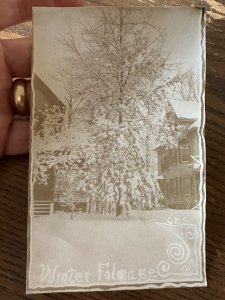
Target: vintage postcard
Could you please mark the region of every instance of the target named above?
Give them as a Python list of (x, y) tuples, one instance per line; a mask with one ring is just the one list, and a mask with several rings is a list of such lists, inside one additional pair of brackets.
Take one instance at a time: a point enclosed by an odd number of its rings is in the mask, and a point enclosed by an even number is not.
[(193, 287), (206, 285), (205, 258), (205, 152), (204, 132), (205, 112), (204, 96), (205, 74), (205, 19), (204, 8), (86, 7), (82, 8), (35, 8), (33, 12), (34, 31), (32, 88), (33, 92), (32, 126), (29, 195), (27, 293), (71, 291), (99, 291), (172, 287)]

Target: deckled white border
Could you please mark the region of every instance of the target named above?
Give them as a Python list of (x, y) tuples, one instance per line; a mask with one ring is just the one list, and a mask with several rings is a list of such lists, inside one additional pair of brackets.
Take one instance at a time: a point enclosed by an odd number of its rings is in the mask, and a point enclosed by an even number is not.
[[(31, 269), (32, 253), (32, 239), (31, 235), (32, 229), (32, 216), (33, 198), (32, 181), (33, 183), (32, 177), (33, 171), (32, 173), (33, 167), (33, 136), (34, 128), (33, 130), (34, 120), (34, 106), (35, 92), (33, 79), (34, 77), (34, 63), (35, 47), (35, 43), (34, 34), (35, 28), (33, 25), (32, 30), (32, 66), (31, 87), (32, 95), (30, 121), (30, 141), (29, 162), (29, 176), (28, 181), (29, 179), (28, 188), (28, 213), (27, 234), (27, 259), (26, 280), (26, 294), (27, 294), (31, 293), (29, 289)], [(34, 9), (32, 9), (32, 21), (34, 17)]]
[[(201, 26), (201, 35), (202, 57), (202, 70), (201, 83), (202, 87), (201, 92), (201, 125), (199, 129), (200, 143), (199, 147), (201, 156), (200, 189), (201, 223), (201, 250), (201, 259), (202, 281), (184, 282), (179, 282), (185, 279), (176, 279), (170, 278), (171, 282), (163, 282), (166, 280), (157, 280), (157, 283), (149, 283), (149, 284), (137, 282), (128, 285), (124, 284), (118, 285), (112, 284), (101, 284), (102, 288), (95, 287), (95, 285), (87, 287), (68, 287), (62, 288), (58, 287), (40, 288), (29, 288), (30, 274), (32, 255), (32, 240), (31, 236), (32, 228), (32, 214), (33, 198), (32, 183), (33, 155), (33, 145), (32, 141), (33, 135), (34, 115), (33, 102), (32, 105), (31, 123), (30, 130), (31, 128), (30, 155), (29, 178), (29, 197), (28, 226), (27, 239), (29, 244), (27, 252), (27, 265), (26, 288), (26, 293), (29, 294), (50, 293), (61, 292), (82, 292), (105, 291), (133, 290), (170, 288), (193, 287), (203, 287), (207, 286), (206, 273), (206, 263), (205, 240), (206, 207), (206, 147), (204, 134), (205, 124), (205, 91), (206, 69), (206, 10), (202, 6), (201, 11), (202, 9)], [(33, 99), (35, 99), (35, 92), (33, 84), (34, 72), (34, 68), (32, 64), (32, 83), (31, 83)], [(33, 38), (33, 58), (35, 47)], [(33, 35), (35, 29), (33, 26)]]

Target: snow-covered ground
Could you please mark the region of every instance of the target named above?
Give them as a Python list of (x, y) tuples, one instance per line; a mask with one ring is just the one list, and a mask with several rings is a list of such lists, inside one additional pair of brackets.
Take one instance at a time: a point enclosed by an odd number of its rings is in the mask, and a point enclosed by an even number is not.
[(130, 217), (119, 220), (113, 216), (79, 214), (71, 221), (70, 214), (60, 213), (54, 215), (34, 218), (32, 221), (31, 236), (30, 287), (69, 286), (88, 286), (104, 284), (109, 285), (121, 282), (126, 283), (130, 282), (135, 283), (169, 281), (191, 281), (201, 279), (201, 261), (200, 257), (201, 239), (197, 238), (201, 228), (201, 215), (199, 210), (159, 210), (139, 213), (139, 218)]

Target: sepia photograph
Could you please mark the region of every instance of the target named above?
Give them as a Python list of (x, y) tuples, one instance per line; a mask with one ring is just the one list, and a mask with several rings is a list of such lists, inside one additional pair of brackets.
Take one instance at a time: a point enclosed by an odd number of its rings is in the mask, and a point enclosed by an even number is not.
[(204, 96), (205, 74), (205, 20), (204, 9), (194, 8), (105, 7), (87, 7), (83, 8), (33, 8), (34, 22), (32, 88), (33, 92), (29, 198), (29, 212), (27, 286), (27, 293), (64, 291), (107, 290), (200, 286), (206, 286), (205, 261), (205, 145), (204, 136), (205, 110)]

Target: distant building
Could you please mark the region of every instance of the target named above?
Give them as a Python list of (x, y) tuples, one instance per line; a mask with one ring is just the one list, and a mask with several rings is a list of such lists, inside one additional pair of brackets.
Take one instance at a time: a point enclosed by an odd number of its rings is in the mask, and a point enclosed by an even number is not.
[[(54, 171), (55, 170), (51, 169), (49, 175), (49, 183), (46, 187), (44, 184), (40, 184), (36, 183), (34, 186), (33, 194), (34, 198), (33, 208), (33, 212), (35, 216), (47, 215), (51, 213), (53, 208), (52, 202), (53, 202), (55, 190), (55, 180)], [(36, 110), (40, 109), (45, 110), (46, 106), (51, 107), (54, 105), (58, 107), (62, 110), (66, 107), (61, 100), (57, 96), (41, 78), (36, 74), (34, 74), (33, 79), (33, 83), (35, 92), (34, 96), (35, 100), (35, 108)], [(39, 121), (34, 123), (36, 131), (40, 129), (39, 126), (43, 121), (43, 120), (40, 114), (38, 115)]]
[(182, 135), (178, 143), (178, 147), (173, 149), (169, 149), (165, 146), (160, 146), (155, 149), (158, 155), (158, 180), (161, 191), (164, 197), (164, 203), (167, 208), (186, 209), (195, 207), (199, 200), (199, 168), (193, 165), (197, 162), (193, 160), (199, 157), (199, 142), (198, 129), (200, 125), (199, 118), (199, 104), (192, 102), (170, 101), (171, 109), (167, 116), (174, 126), (184, 125), (186, 129)]
[[(34, 93), (35, 103), (35, 114), (37, 114), (38, 109), (39, 110), (44, 110), (47, 108), (45, 107), (52, 108), (50, 107), (55, 106), (58, 107), (62, 112), (65, 108), (64, 104), (61, 100), (39, 76), (35, 73), (33, 76), (33, 83), (35, 94)], [(40, 129), (40, 123), (41, 125), (44, 120), (43, 118), (44, 117), (39, 114), (36, 116), (38, 116), (39, 122), (35, 122), (35, 129), (36, 131)]]

